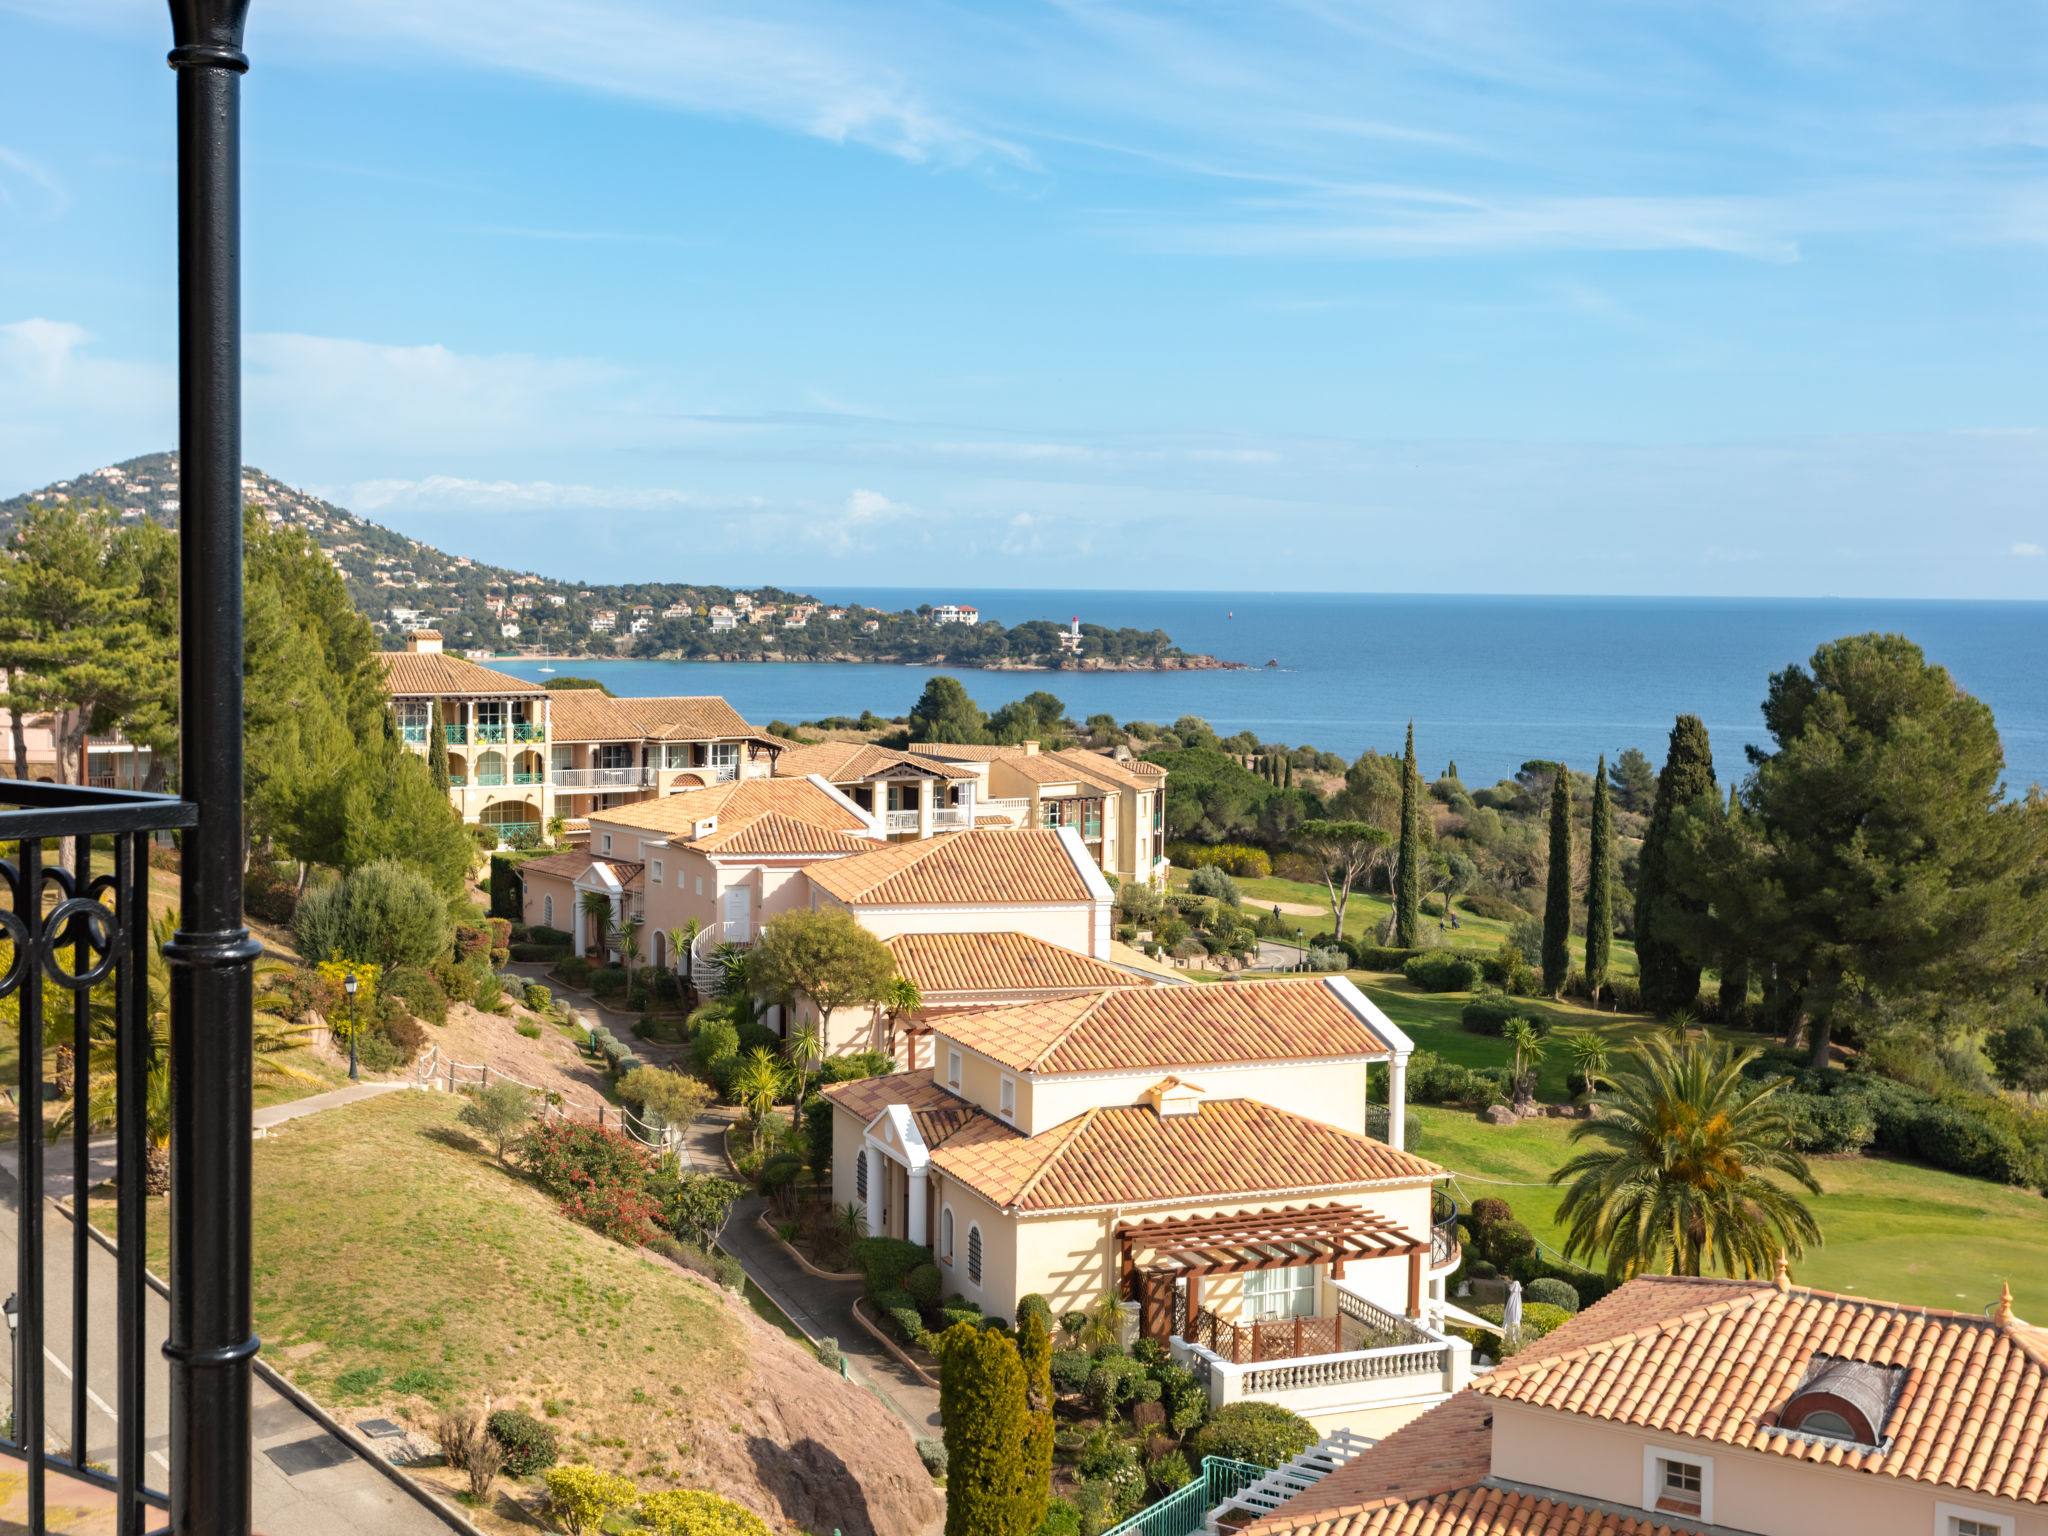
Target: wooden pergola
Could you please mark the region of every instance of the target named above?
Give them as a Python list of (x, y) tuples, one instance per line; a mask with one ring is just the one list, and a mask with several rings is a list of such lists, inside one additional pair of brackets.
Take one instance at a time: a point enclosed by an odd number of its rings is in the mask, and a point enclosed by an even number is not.
[[(1431, 1249), (1428, 1235), (1417, 1238), (1380, 1213), (1356, 1206), (1330, 1204), (1208, 1216), (1158, 1219), (1117, 1225), (1113, 1234), (1119, 1244), (1119, 1290), (1140, 1303), (1140, 1332), (1164, 1342), (1172, 1328), (1172, 1294), (1177, 1282), (1186, 1281), (1188, 1317), (1198, 1312), (1203, 1276), (1245, 1273), (1328, 1263), (1332, 1280), (1341, 1279), (1349, 1261), (1405, 1257), (1408, 1261), (1408, 1316), (1420, 1317), (1424, 1266)], [(1137, 1261), (1141, 1252), (1152, 1256), (1143, 1265)]]

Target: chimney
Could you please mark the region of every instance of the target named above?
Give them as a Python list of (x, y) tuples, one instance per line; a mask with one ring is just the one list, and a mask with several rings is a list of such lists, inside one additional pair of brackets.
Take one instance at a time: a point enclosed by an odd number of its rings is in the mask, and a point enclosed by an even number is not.
[(429, 629), (409, 631), (406, 641), (408, 651), (416, 653), (438, 653), (443, 650), (442, 635), (437, 631)]
[(1146, 1090), (1142, 1096), (1160, 1118), (1198, 1114), (1205, 1089), (1176, 1077), (1168, 1076)]
[(1021, 743), (1026, 756), (1034, 756), (1038, 754), (1040, 749), (1040, 742), (1036, 740), (1027, 740)]

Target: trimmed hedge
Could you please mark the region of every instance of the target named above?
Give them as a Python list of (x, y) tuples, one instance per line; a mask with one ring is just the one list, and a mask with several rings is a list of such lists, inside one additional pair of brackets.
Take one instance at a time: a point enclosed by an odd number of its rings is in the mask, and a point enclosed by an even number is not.
[(624, 992), (627, 986), (627, 972), (622, 968), (605, 967), (592, 970), (590, 974), (590, 988), (596, 995), (606, 996)]
[(908, 1293), (906, 1282), (913, 1271), (930, 1262), (930, 1254), (924, 1246), (899, 1239), (883, 1237), (866, 1237), (854, 1244), (854, 1260), (865, 1275), (867, 1294), (878, 1299), (881, 1292)]
[(1351, 957), (1355, 967), (1359, 969), (1387, 972), (1403, 971), (1408, 962), (1423, 955), (1425, 951), (1362, 943), (1347, 939), (1341, 942)]
[(1479, 963), (1465, 957), (1440, 953), (1429, 953), (1412, 957), (1402, 964), (1402, 973), (1409, 981), (1427, 992), (1470, 992), (1479, 984), (1481, 973)]
[(551, 964), (565, 959), (569, 954), (567, 946), (529, 942), (508, 945), (508, 958), (513, 961)]
[(1465, 1006), (1460, 1015), (1463, 1028), (1472, 1033), (1495, 1037), (1501, 1037), (1506, 1020), (1515, 1017), (1528, 1018), (1539, 1037), (1549, 1032), (1552, 1022), (1548, 1015), (1514, 999), (1498, 996), (1477, 997)]

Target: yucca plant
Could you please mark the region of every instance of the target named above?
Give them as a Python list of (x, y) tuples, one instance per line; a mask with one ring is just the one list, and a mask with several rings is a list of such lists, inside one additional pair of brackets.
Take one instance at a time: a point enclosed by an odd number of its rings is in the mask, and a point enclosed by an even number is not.
[(766, 1123), (786, 1085), (785, 1073), (781, 1064), (765, 1046), (758, 1046), (751, 1051), (734, 1079), (733, 1092), (750, 1117), (754, 1147), (759, 1148)]
[(1699, 1277), (1710, 1264), (1734, 1278), (1756, 1278), (1769, 1272), (1781, 1250), (1794, 1259), (1823, 1238), (1817, 1221), (1784, 1180), (1818, 1195), (1820, 1186), (1793, 1145), (1794, 1123), (1777, 1100), (1783, 1083), (1750, 1086), (1742, 1069), (1760, 1053), (1755, 1047), (1739, 1053), (1708, 1039), (1677, 1044), (1657, 1034), (1635, 1045), (1632, 1066), (1616, 1074), (1602, 1118), (1577, 1125), (1570, 1139), (1596, 1144), (1554, 1172), (1550, 1182), (1570, 1185), (1557, 1213), (1567, 1232), (1567, 1257), (1605, 1257), (1608, 1273), (1620, 1277), (1656, 1271)]
[(894, 1059), (896, 1033), (903, 1015), (917, 1012), (923, 1005), (922, 993), (913, 979), (899, 974), (889, 982), (882, 995), (881, 1002), (887, 1022), (885, 1052)]
[(1589, 1029), (1576, 1029), (1561, 1036), (1571, 1059), (1573, 1069), (1586, 1083), (1586, 1093), (1589, 1098), (1596, 1097), (1601, 1085), (1607, 1081), (1612, 1048), (1608, 1037)]

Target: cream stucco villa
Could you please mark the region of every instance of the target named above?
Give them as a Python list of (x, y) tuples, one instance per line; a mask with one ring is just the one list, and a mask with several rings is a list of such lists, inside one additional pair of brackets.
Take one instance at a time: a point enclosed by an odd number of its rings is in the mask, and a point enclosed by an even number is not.
[(1465, 1390), (1242, 1529), (1245, 1536), (1673, 1536), (1677, 1533), (1752, 1533), (1757, 1536), (2044, 1536), (2048, 1525), (2048, 1335), (2013, 1316), (2010, 1291), (1985, 1315), (1911, 1307), (1797, 1287), (1782, 1270), (1775, 1283), (1651, 1276), (1634, 1280)]
[[(951, 1291), (1005, 1316), (1029, 1293), (1045, 1295), (1056, 1313), (1084, 1308), (1109, 1288), (1123, 1297), (1133, 1327), (1198, 1366), (1218, 1403), (1251, 1396), (1286, 1403), (1324, 1428), (1381, 1434), (1457, 1390), (1469, 1372), (1469, 1347), (1439, 1332), (1444, 1280), (1458, 1263), (1454, 1231), (1433, 1220), (1436, 1166), (1399, 1146), (1409, 1040), (1345, 978), (1312, 978), (1185, 986), (1124, 985), (1006, 1007), (928, 1014), (932, 1068), (834, 1086), (834, 1199), (863, 1206), (871, 1231), (931, 1245)], [(1381, 1065), (1390, 1080), (1392, 1144), (1368, 1135), (1367, 1071)]]

